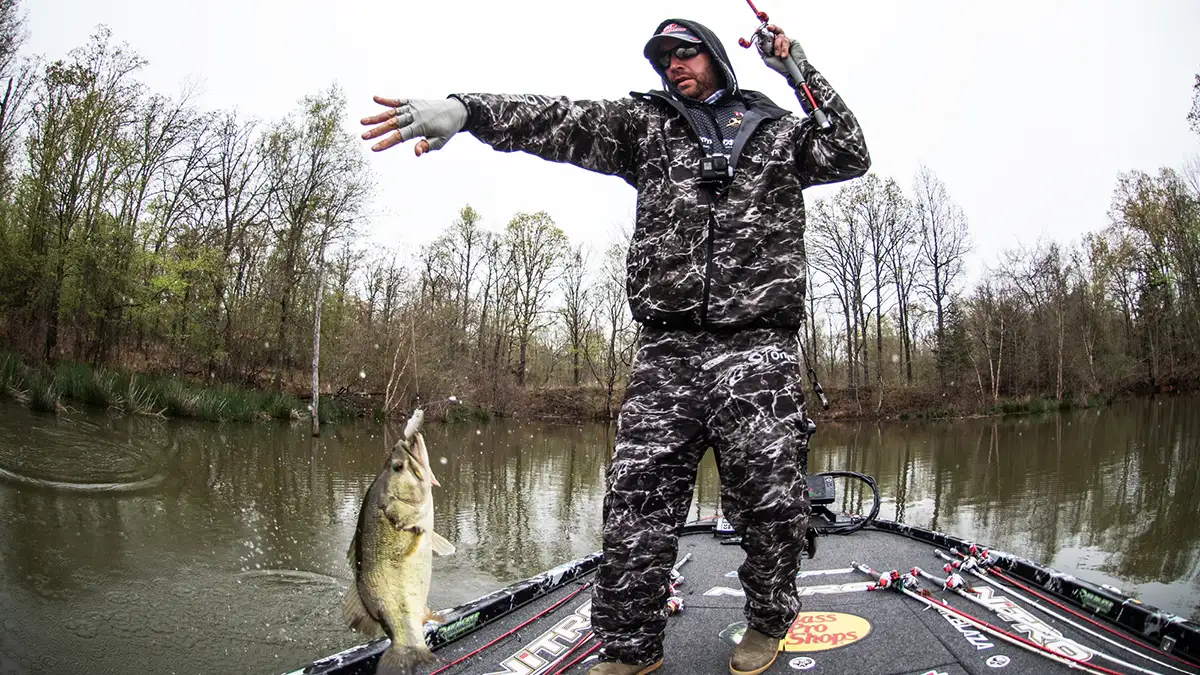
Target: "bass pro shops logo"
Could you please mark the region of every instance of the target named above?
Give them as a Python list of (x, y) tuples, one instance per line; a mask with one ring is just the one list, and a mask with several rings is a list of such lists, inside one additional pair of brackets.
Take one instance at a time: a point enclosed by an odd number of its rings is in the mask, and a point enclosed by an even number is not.
[(780, 644), (780, 651), (797, 652), (823, 651), (846, 646), (864, 638), (871, 632), (871, 624), (864, 618), (845, 613), (809, 611), (799, 613)]

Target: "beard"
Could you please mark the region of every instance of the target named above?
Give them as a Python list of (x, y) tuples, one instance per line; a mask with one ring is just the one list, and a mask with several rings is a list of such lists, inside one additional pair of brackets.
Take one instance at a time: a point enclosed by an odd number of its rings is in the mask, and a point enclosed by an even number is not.
[(721, 87), (721, 80), (716, 73), (715, 68), (709, 67), (698, 73), (692, 73), (693, 77), (691, 83), (686, 87), (687, 91), (682, 90), (677, 84), (673, 84), (674, 88), (682, 95), (688, 98), (699, 100), (703, 100)]

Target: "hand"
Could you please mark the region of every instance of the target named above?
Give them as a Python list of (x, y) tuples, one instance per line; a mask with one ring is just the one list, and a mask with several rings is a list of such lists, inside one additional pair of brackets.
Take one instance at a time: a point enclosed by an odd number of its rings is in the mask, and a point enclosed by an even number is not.
[(392, 134), (373, 145), (371, 150), (378, 152), (418, 136), (424, 137), (414, 148), (416, 156), (442, 148), (454, 134), (461, 130), (467, 120), (467, 110), (460, 100), (451, 98), (435, 100), (392, 99), (375, 96), (374, 101), (391, 109), (360, 120), (363, 125), (378, 125), (362, 134), (365, 141), (395, 130)]
[(764, 62), (771, 68), (787, 77), (789, 73), (783, 59), (789, 56), (798, 63), (807, 59), (805, 54), (798, 40), (790, 39), (784, 34), (783, 30), (774, 24), (767, 25), (767, 30), (774, 34), (773, 40), (764, 45), (766, 37), (760, 37), (759, 50)]

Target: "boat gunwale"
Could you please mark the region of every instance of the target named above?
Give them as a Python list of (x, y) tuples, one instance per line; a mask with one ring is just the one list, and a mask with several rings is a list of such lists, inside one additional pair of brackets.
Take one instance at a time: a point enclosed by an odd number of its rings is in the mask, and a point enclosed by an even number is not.
[[(975, 542), (938, 531), (874, 517), (865, 529), (903, 536), (964, 554), (973, 545), (987, 549), (995, 563), (1013, 576), (1038, 586), (1044, 591), (1163, 651), (1180, 657), (1200, 668), (1200, 625), (1116, 591), (1059, 571), (1049, 566)], [(484, 595), (443, 612), (445, 620), (441, 625), (426, 624), (426, 641), (433, 651), (474, 634), (483, 628), (589, 574), (599, 566), (603, 552), (597, 551)], [(379, 656), (389, 645), (388, 638), (383, 637), (317, 660), (286, 675), (330, 675)], [(718, 516), (688, 522), (678, 531), (680, 536), (709, 533), (720, 534)], [(1103, 612), (1081, 600), (1083, 593), (1093, 594), (1113, 604)], [(863, 516), (851, 516), (849, 522), (862, 522)], [(478, 612), (478, 619), (470, 620)]]

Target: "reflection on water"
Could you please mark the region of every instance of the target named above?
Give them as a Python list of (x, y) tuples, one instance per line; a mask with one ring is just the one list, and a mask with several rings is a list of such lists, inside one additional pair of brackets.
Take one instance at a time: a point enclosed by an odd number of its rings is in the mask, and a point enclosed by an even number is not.
[[(230, 672), (278, 673), (359, 641), (340, 621), (340, 598), (351, 577), (345, 559), (362, 493), (381, 466), (397, 430), (366, 424), (329, 427), (321, 439), (309, 438), (305, 425), (213, 425), (87, 415), (57, 418), (0, 403), (0, 673)], [(1124, 403), (1114, 408), (1035, 418), (822, 426), (814, 440), (813, 470), (850, 469), (875, 475), (885, 501), (880, 515), (959, 534), (1137, 594), (1148, 603), (1200, 619), (1200, 420), (1200, 398)], [(431, 426), (426, 434), (440, 489), (435, 489), (437, 530), (457, 545), (457, 555), (435, 559), (431, 605), (445, 608), (599, 548), (604, 477), (612, 431), (601, 425), (570, 427), (502, 422), (484, 426)], [(717, 470), (710, 454), (701, 464), (692, 515), (715, 513), (718, 501)], [(842, 483), (841, 508), (865, 513), (871, 498), (858, 484)]]

